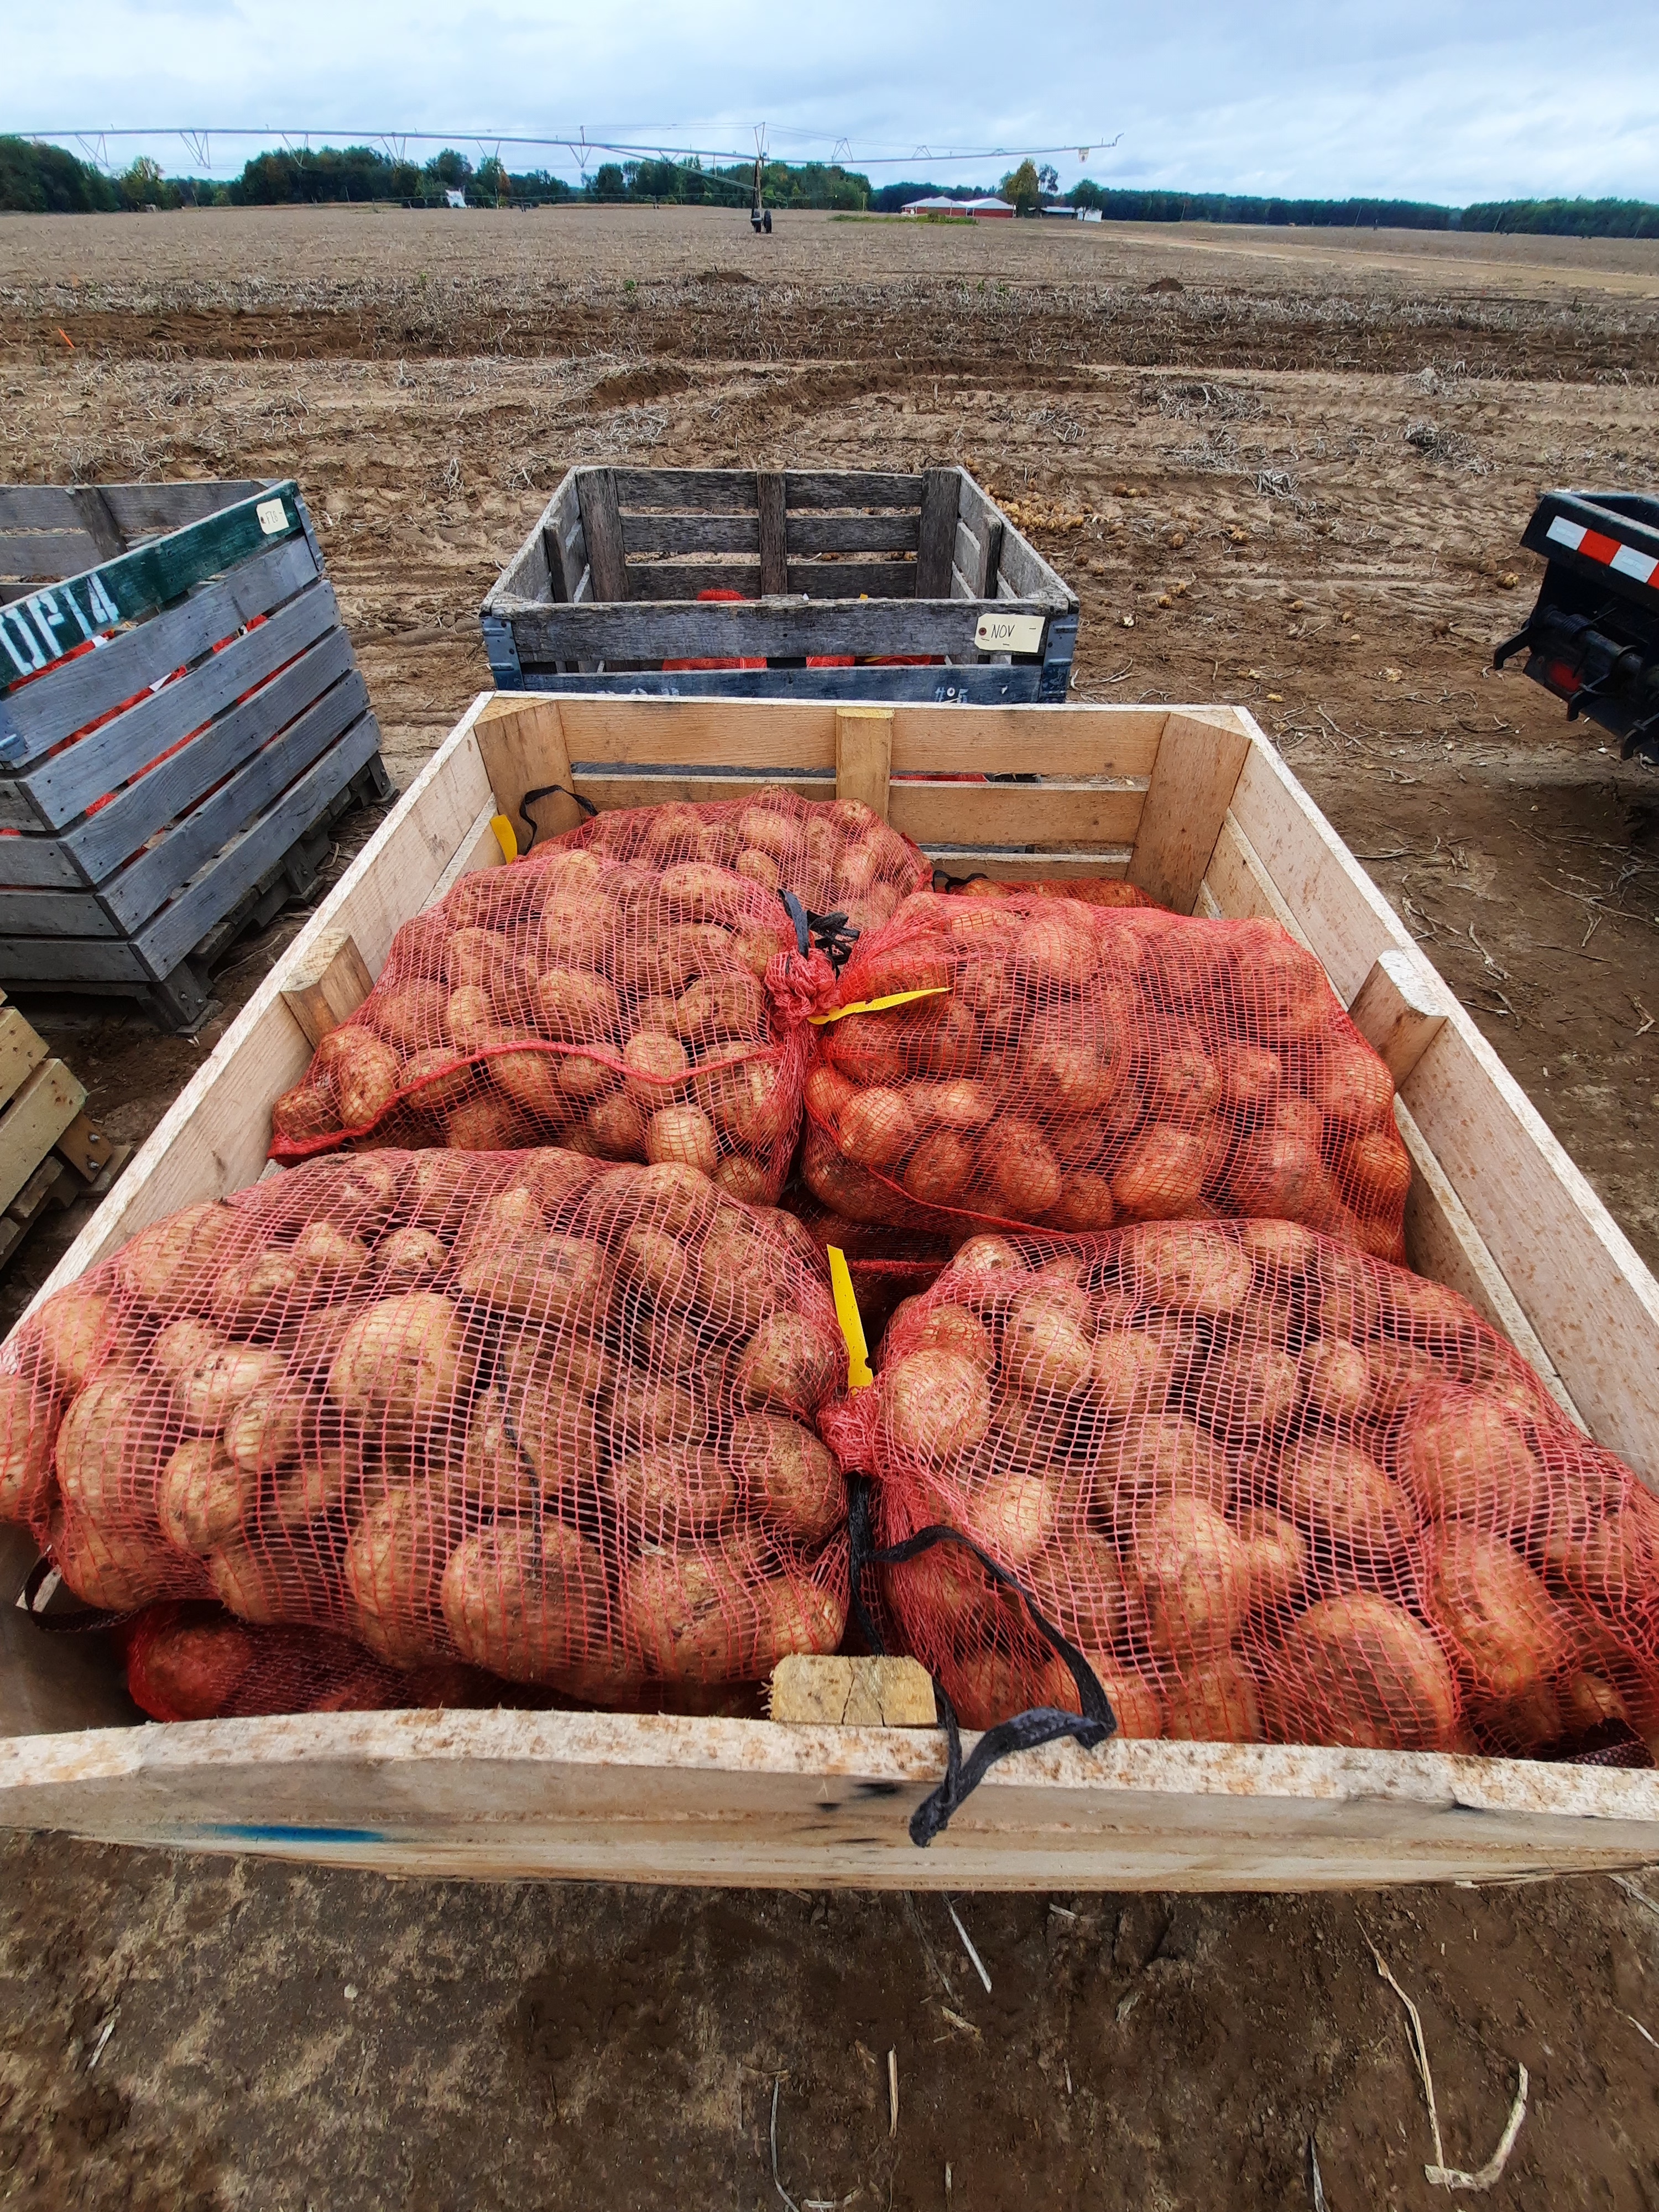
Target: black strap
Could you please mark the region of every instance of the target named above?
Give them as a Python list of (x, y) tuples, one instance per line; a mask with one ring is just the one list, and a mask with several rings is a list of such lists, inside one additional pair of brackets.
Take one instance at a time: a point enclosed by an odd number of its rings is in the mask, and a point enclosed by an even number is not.
[(785, 888), (778, 893), (789, 915), (796, 934), (798, 952), (805, 959), (814, 943), (826, 953), (837, 974), (844, 967), (860, 933), (857, 927), (851, 926), (844, 911), (821, 915), (806, 908), (796, 895)]
[(37, 1601), (48, 1578), (58, 1571), (50, 1559), (43, 1556), (33, 1564), (20, 1593), (20, 1606), (35, 1627), (49, 1633), (87, 1633), (104, 1631), (130, 1618), (142, 1607), (114, 1612), (88, 1606), (52, 1615), (37, 1609)]
[(1100, 1680), (1085, 1656), (1045, 1617), (1023, 1585), (969, 1537), (945, 1524), (932, 1524), (898, 1544), (878, 1549), (872, 1547), (871, 1486), (868, 1476), (850, 1474), (848, 1480), (849, 1610), (860, 1632), (878, 1656), (884, 1650), (884, 1640), (864, 1600), (861, 1578), (866, 1566), (905, 1564), (943, 1541), (966, 1548), (995, 1582), (1016, 1593), (1042, 1640), (1064, 1660), (1078, 1689), (1081, 1714), (1047, 1707), (1031, 1708), (986, 1730), (966, 1762), (963, 1760), (958, 1723), (948, 1695), (934, 1675), (935, 1700), (946, 1738), (946, 1772), (941, 1785), (918, 1807), (908, 1825), (912, 1842), (923, 1849), (949, 1824), (950, 1818), (993, 1766), (1010, 1753), (1066, 1738), (1090, 1750), (1115, 1733), (1117, 1720)]
[(554, 784), (529, 790), (524, 793), (518, 811), (520, 817), (531, 829), (531, 837), (524, 850), (526, 854), (532, 850), (540, 826), (527, 811), (530, 805), (545, 796), (558, 794), (570, 797), (587, 818), (596, 818), (599, 810), (594, 803), (568, 787)]

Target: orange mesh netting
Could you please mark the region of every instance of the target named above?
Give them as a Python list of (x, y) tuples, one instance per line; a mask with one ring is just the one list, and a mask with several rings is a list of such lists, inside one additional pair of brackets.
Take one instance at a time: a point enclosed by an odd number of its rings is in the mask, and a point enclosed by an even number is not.
[(274, 1105), (272, 1157), (295, 1161), (353, 1141), (477, 1151), (553, 1143), (593, 1158), (695, 1165), (739, 1199), (769, 1203), (781, 1189), (797, 1139), (805, 1054), (803, 1019), (831, 981), (824, 954), (798, 955), (796, 933), (779, 896), (750, 879), (695, 860), (651, 871), (580, 849), (553, 848), (520, 863), (465, 877), (441, 904), (398, 931), (377, 985), (355, 1016), (322, 1039), (303, 1081)]
[[(959, 1529), (1017, 1578), (1049, 1623), (1090, 1656), (1126, 1735), (1565, 1755), (1603, 1744), (1619, 1763), (1650, 1763), (1641, 1739), (1659, 1736), (1659, 1504), (1632, 1474), (1572, 1426), (1522, 1358), (1450, 1291), (1285, 1222), (1148, 1224), (1094, 1237), (976, 1237), (927, 1294), (898, 1310), (879, 1353), (876, 1383), (827, 1410), (823, 1425), (847, 1465), (872, 1475), (878, 1542), (891, 1546), (935, 1523)], [(1024, 1607), (958, 1546), (943, 1545), (880, 1571), (880, 1592), (906, 1647), (937, 1674), (966, 1722), (984, 1728), (1032, 1705), (1079, 1710), (1072, 1676), (1031, 1627)]]
[(947, 877), (939, 887), (948, 895), (997, 899), (1014, 897), (1070, 900), (1100, 908), (1156, 908), (1158, 903), (1139, 888), (1121, 878), (1083, 878), (1003, 883), (977, 875), (962, 881)]
[(1194, 921), (1157, 910), (1110, 911), (1066, 900), (978, 899), (924, 894), (908, 901), (885, 928), (860, 942), (839, 978), (834, 1006), (850, 1006), (906, 992), (929, 994), (881, 1012), (852, 1012), (816, 1030), (799, 1172), (822, 1205), (847, 1218), (921, 1227), (1032, 1224), (1082, 1232), (1136, 1218), (1255, 1216), (1296, 1218), (1384, 1256), (1400, 1260), (1410, 1161), (1393, 1120), (1394, 1085), (1386, 1066), (1353, 1028), (1316, 960), (1272, 921)]
[(836, 1649), (846, 1611), (845, 1488), (812, 1424), (845, 1358), (820, 1253), (792, 1217), (741, 1205), (690, 1166), (605, 1165), (562, 1151), (468, 1156), (434, 1151), (325, 1159), (153, 1225), (48, 1304), (9, 1340), (0, 1394), (0, 1516), (29, 1521), (70, 1588), (89, 1604), (124, 1612), (162, 1598), (216, 1597), (243, 1620), (335, 1629), (399, 1668), (459, 1660), (596, 1704), (647, 1702), (651, 1685), (756, 1682), (787, 1651)]
[(842, 913), (860, 931), (889, 921), (902, 898), (932, 883), (932, 866), (918, 848), (858, 800), (805, 801), (784, 787), (767, 787), (741, 800), (680, 803), (604, 812), (535, 850), (586, 850), (655, 871), (692, 861), (730, 869), (769, 891), (790, 891), (813, 914)]

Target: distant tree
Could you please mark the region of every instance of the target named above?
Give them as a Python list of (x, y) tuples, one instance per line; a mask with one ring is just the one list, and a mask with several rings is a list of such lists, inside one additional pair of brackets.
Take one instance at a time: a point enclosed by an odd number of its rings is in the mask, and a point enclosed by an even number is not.
[(0, 211), (73, 212), (113, 210), (121, 204), (112, 182), (100, 172), (57, 147), (9, 136), (0, 136)]
[(116, 181), (123, 203), (130, 208), (141, 209), (144, 207), (174, 208), (180, 203), (178, 189), (170, 185), (160, 164), (152, 156), (143, 155), (137, 155)]
[(424, 165), (424, 175), (435, 194), (450, 190), (464, 188), (473, 177), (472, 166), (467, 158), (453, 149), (444, 149)]
[(1037, 169), (1037, 180), (1040, 191), (1044, 198), (1058, 197), (1060, 187), (1057, 170), (1050, 164), (1045, 164)]
[(1000, 187), (1002, 197), (1011, 202), (1018, 216), (1029, 216), (1037, 214), (1041, 202), (1041, 187), (1036, 169), (1033, 162), (1028, 158), (1015, 170), (1002, 178)]
[(591, 200), (610, 203), (624, 201), (628, 197), (628, 181), (622, 165), (613, 162), (599, 164), (587, 186), (587, 196)]
[(511, 196), (511, 179), (504, 165), (497, 156), (486, 156), (479, 164), (472, 179), (477, 196), (489, 202), (499, 204)]

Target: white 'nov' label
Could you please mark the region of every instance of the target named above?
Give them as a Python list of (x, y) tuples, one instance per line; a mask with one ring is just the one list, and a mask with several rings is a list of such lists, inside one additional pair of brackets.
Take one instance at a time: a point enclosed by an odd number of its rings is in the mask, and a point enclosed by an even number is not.
[(975, 631), (975, 646), (980, 652), (1006, 652), (1015, 653), (1034, 653), (1042, 652), (1044, 622), (1041, 615), (988, 613), (980, 616)]

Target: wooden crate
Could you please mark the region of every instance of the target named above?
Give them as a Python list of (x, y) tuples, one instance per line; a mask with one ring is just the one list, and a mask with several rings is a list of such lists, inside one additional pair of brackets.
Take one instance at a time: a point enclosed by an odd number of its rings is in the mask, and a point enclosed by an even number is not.
[(238, 929), (313, 890), (330, 822), (355, 800), (392, 796), (379, 757), (379, 733), (304, 503), (294, 483), (218, 483), (0, 487), (0, 828), (20, 833), (0, 837), (0, 984), (137, 994), (171, 1026), (191, 1027), (206, 1011), (208, 965)]
[(0, 991), (0, 1267), (3, 1267), (32, 1224), (48, 1210), (106, 1190), (131, 1148), (113, 1144), (84, 1114), (86, 1090), (65, 1063), (55, 1056), (18, 1008), (6, 1004)]
[[(865, 797), (952, 866), (1010, 877), (1109, 870), (1185, 910), (1278, 916), (1321, 956), (1340, 994), (1396, 1073), (1401, 1125), (1417, 1168), (1407, 1231), (1415, 1264), (1462, 1291), (1532, 1358), (1564, 1406), (1659, 1488), (1659, 1287), (1514, 1081), (1249, 717), (1238, 709), (1104, 708), (838, 709), (831, 705), (485, 697), (478, 701), (180, 1097), (52, 1281), (63, 1285), (164, 1212), (252, 1182), (264, 1165), (265, 1105), (303, 1073), (312, 1044), (284, 991), (307, 1010), (323, 967), (349, 1002), (384, 962), (395, 928), (470, 871), (502, 862), (492, 817), (517, 816), (526, 789), (559, 783), (603, 806), (783, 781), (799, 791)], [(943, 1770), (932, 1732), (607, 1715), (497, 1713), (331, 1715), (140, 1729), (102, 1726), (119, 1693), (82, 1658), (70, 1680), (58, 1648), (0, 1604), (0, 1821), (114, 1840), (241, 1850), (442, 1875), (551, 1875), (823, 1887), (1294, 1888), (1586, 1870), (1659, 1859), (1659, 1776), (1449, 1755), (1152, 1742), (1046, 1747), (997, 1767), (928, 1852), (908, 1844), (907, 1816)], [(1041, 780), (993, 791), (938, 779), (963, 769), (1018, 769)], [(574, 802), (556, 793), (537, 803), (548, 830), (577, 819)], [(7, 1599), (31, 1551), (14, 1535)], [(364, 963), (336, 957), (344, 933)]]
[[(1078, 631), (1078, 599), (963, 469), (911, 472), (579, 468), (569, 471), (531, 534), (483, 604), (482, 627), (493, 676), (504, 690), (1012, 703), (1066, 699)], [(757, 668), (667, 670), (665, 661), (749, 658)], [(697, 604), (708, 588), (739, 591), (745, 604)], [(868, 665), (884, 656), (927, 657), (933, 665)], [(808, 667), (810, 658), (853, 655), (860, 665)]]

